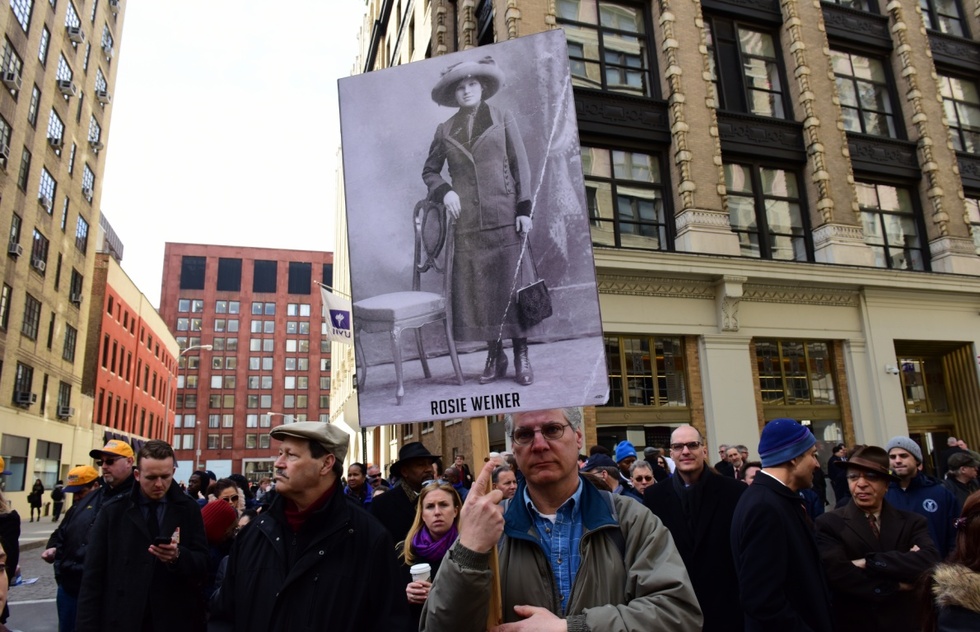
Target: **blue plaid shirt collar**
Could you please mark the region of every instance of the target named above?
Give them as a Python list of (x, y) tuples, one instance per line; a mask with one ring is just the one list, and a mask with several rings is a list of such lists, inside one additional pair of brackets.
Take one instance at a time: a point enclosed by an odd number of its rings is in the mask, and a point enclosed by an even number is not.
[(565, 612), (572, 586), (580, 564), (580, 543), (583, 533), (583, 524), (581, 510), (581, 500), (583, 485), (581, 478), (575, 492), (558, 510), (554, 517), (554, 522), (541, 514), (532, 501), (525, 486), (523, 498), (539, 537), (539, 541), (551, 566), (561, 602), (562, 611)]

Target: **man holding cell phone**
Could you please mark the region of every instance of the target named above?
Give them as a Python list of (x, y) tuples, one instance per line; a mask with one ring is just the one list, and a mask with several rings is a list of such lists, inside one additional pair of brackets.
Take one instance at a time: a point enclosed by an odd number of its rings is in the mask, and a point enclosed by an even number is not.
[(129, 494), (117, 497), (103, 505), (91, 531), (78, 605), (77, 628), (78, 632), (114, 629), (135, 629), (147, 631), (182, 630), (195, 631), (204, 630), (206, 625), (204, 603), (199, 587), (206, 573), (208, 551), (203, 522), (198, 504), (180, 490), (173, 480), (175, 465), (173, 449), (164, 441), (150, 440), (140, 450), (134, 475), (136, 483)]

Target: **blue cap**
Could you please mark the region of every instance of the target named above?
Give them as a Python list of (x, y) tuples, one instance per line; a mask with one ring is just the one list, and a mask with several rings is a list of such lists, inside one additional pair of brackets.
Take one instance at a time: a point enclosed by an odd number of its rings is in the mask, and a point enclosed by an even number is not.
[(762, 432), (758, 449), (762, 466), (767, 467), (779, 465), (793, 459), (809, 450), (816, 443), (816, 439), (810, 430), (795, 420), (787, 418), (779, 418), (768, 422)]
[(622, 441), (615, 446), (615, 459), (616, 463), (620, 462), (625, 459), (630, 457), (637, 458), (637, 453), (634, 446), (628, 441)]

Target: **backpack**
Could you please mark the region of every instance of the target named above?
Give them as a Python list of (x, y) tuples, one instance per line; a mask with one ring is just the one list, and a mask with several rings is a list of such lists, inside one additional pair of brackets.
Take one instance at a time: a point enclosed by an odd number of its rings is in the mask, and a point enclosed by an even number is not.
[(57, 487), (51, 491), (51, 497), (52, 501), (56, 502), (60, 502), (64, 499), (65, 495), (64, 491), (61, 487)]

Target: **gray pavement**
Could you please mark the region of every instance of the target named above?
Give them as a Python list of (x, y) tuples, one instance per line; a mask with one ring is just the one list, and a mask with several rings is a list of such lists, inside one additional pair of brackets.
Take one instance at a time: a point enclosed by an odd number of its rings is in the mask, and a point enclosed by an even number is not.
[(55, 600), (57, 587), (54, 577), (53, 567), (42, 560), (40, 556), (44, 546), (57, 525), (48, 517), (38, 522), (22, 522), (20, 542), (21, 551), (20, 564), (22, 577), (27, 581), (37, 578), (36, 582), (11, 587), (8, 593), (8, 602), (10, 609), (10, 617), (6, 625), (11, 629), (26, 632), (57, 632), (57, 614)]

